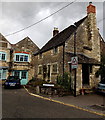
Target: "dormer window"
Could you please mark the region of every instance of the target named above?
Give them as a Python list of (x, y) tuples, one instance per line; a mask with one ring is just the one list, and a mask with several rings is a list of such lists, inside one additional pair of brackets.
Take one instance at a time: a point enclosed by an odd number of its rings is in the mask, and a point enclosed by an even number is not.
[(53, 54), (57, 54), (58, 52), (58, 47), (54, 47), (56, 48), (53, 48)]

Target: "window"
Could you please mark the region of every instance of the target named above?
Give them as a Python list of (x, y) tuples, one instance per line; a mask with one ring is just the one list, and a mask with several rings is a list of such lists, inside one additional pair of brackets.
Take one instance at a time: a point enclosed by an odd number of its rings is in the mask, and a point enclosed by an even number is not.
[(5, 70), (1, 69), (0, 72), (0, 79), (6, 79), (6, 74), (7, 70)]
[(5, 60), (6, 55), (4, 54), (2, 54), (2, 60)]
[(16, 55), (16, 61), (19, 61), (19, 55)]
[(22, 55), (20, 55), (20, 61), (24, 61), (24, 56)]
[(57, 54), (58, 52), (58, 47), (55, 47), (53, 50), (53, 54)]
[(0, 52), (0, 60), (5, 61), (6, 61), (6, 53), (4, 52)]
[(21, 79), (26, 79), (27, 77), (27, 72), (26, 71), (22, 71)]
[(16, 70), (18, 71), (14, 71), (13, 74), (15, 76), (20, 78), (21, 79), (27, 79), (27, 75), (28, 75), (27, 71), (22, 71)]
[(42, 59), (42, 53), (39, 54), (39, 59)]
[(28, 61), (28, 56), (25, 55), (24, 57), (24, 61)]
[(52, 68), (52, 72), (55, 73), (57, 73), (57, 64), (53, 64)]
[(19, 71), (15, 71), (14, 74), (14, 76), (18, 76), (19, 78), (20, 72)]
[(42, 74), (42, 66), (39, 66), (39, 69), (38, 74)]
[(15, 56), (15, 61), (20, 62), (29, 62), (29, 55), (27, 54), (20, 53), (16, 53)]
[(2, 79), (2, 74), (0, 69), (0, 79)]
[(3, 42), (0, 42), (0, 47), (8, 48), (7, 47), (7, 43)]

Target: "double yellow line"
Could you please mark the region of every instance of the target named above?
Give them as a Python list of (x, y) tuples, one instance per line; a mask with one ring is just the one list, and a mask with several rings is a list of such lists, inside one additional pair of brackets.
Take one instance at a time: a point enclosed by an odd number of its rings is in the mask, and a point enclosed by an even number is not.
[(29, 92), (27, 88), (24, 87), (24, 88), (31, 96), (35, 96), (35, 97), (39, 98), (50, 101), (61, 104), (71, 107), (81, 110), (92, 113), (98, 115), (103, 116), (104, 118), (105, 114), (96, 112), (97, 111), (93, 111), (79, 107), (71, 104), (69, 104), (56, 100), (45, 97), (35, 94)]

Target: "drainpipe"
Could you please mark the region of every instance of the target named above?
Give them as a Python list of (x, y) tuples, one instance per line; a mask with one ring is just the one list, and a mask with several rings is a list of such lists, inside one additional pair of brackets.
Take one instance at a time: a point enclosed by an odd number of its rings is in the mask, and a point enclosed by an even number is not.
[[(74, 97), (76, 97), (76, 75), (77, 71), (75, 67), (74, 72)], [(76, 30), (74, 33), (74, 58), (76, 55)], [(74, 24), (76, 28), (78, 27)]]
[(64, 80), (64, 65), (65, 53), (65, 42), (63, 45), (63, 82)]

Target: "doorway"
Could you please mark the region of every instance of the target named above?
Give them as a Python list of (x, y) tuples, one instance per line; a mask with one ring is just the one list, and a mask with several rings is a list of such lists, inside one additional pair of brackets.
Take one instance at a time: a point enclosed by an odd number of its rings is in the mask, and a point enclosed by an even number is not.
[(21, 80), (21, 85), (26, 85), (28, 81), (28, 71), (26, 70), (15, 70), (14, 72), (13, 70), (13, 74), (14, 76), (18, 76)]
[(89, 85), (89, 65), (85, 64), (82, 64), (82, 84), (85, 85)]

